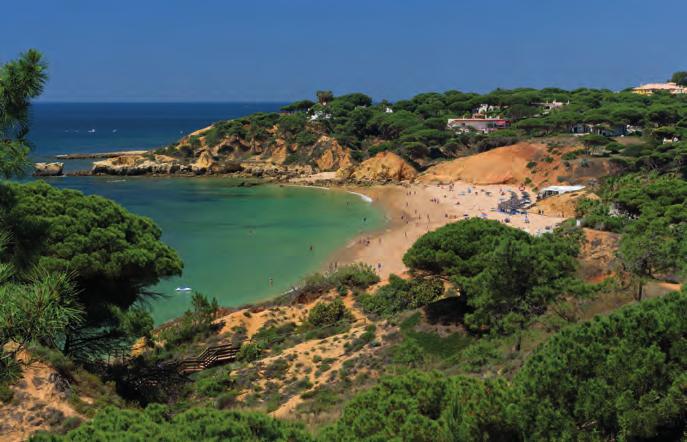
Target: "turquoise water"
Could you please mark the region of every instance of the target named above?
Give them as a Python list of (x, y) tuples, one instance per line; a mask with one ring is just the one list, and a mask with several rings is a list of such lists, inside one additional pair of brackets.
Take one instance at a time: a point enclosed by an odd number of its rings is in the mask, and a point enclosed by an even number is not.
[[(176, 317), (188, 308), (191, 295), (175, 292), (175, 288), (185, 286), (217, 298), (222, 306), (236, 306), (266, 299), (283, 293), (307, 274), (319, 269), (333, 252), (361, 231), (380, 227), (384, 222), (382, 212), (355, 195), (318, 189), (271, 186), (240, 188), (227, 178), (67, 177), (47, 180), (58, 187), (71, 188), (113, 199), (134, 213), (151, 217), (163, 230), (163, 240), (179, 251), (185, 265), (182, 277), (163, 281), (152, 289), (165, 295), (149, 303), (157, 323)], [(32, 129), (29, 135), (35, 146), (33, 156), (37, 160), (53, 160), (55, 154), (151, 148), (173, 142), (183, 135), (218, 120), (234, 118), (260, 111), (279, 110), (280, 103), (87, 103), (38, 103), (32, 108)], [(66, 170), (89, 167), (88, 161), (67, 162)]]
[(356, 195), (334, 190), (266, 185), (247, 188), (237, 187), (230, 178), (138, 178), (68, 177), (48, 180), (53, 184), (111, 198), (135, 213), (151, 217), (162, 228), (164, 241), (177, 250), (185, 264), (183, 276), (163, 281), (152, 289), (165, 296), (149, 302), (156, 324), (178, 316), (189, 307), (190, 294), (176, 292), (175, 288), (185, 286), (218, 299), (222, 306), (237, 306), (270, 298), (286, 291), (308, 274), (321, 269), (331, 254), (360, 232), (380, 227), (385, 222), (382, 212)]

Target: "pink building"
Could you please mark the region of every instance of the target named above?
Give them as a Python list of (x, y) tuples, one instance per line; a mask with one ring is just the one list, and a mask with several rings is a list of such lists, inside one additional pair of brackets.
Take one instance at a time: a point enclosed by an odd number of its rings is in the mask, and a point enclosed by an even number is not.
[(452, 119), (449, 119), (447, 124), (448, 128), (462, 132), (467, 132), (471, 130), (479, 131), (485, 133), (487, 133), (506, 128), (509, 126), (509, 120), (500, 118), (456, 118)]

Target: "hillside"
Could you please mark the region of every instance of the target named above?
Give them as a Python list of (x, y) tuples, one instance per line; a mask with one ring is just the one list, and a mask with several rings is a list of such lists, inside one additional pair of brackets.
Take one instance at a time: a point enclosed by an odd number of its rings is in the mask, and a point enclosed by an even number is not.
[(565, 155), (578, 151), (580, 146), (552, 147), (534, 142), (523, 142), (513, 145), (495, 148), (489, 151), (444, 162), (430, 168), (421, 174), (418, 180), (425, 183), (448, 183), (458, 180), (480, 185), (499, 184), (530, 185), (536, 187), (558, 184), (587, 184), (591, 181), (610, 174), (612, 169), (607, 160), (603, 159), (578, 159), (564, 160)]
[[(474, 183), (521, 183), (528, 179), (536, 186), (561, 182), (583, 182), (614, 172), (618, 166), (635, 170), (654, 168), (672, 171), (681, 166), (671, 161), (675, 154), (663, 155), (664, 151), (683, 151), (685, 135), (684, 98), (655, 95), (639, 98), (635, 93), (583, 89), (568, 91), (553, 89), (500, 89), (483, 95), (453, 91), (420, 94), (407, 100), (374, 102), (371, 97), (358, 93), (336, 96), (328, 92), (316, 101), (302, 100), (283, 107), (280, 113), (258, 113), (231, 120), (219, 121), (152, 152), (124, 160), (108, 159), (96, 163), (93, 174), (209, 174), (242, 173), (251, 175), (289, 177), (351, 169), (382, 152), (393, 152), (418, 170), (433, 169), (425, 179), (442, 181), (457, 176)], [(508, 123), (497, 130), (480, 128), (480, 122), (498, 118)], [(458, 118), (468, 118), (475, 126), (457, 127), (448, 123)]]

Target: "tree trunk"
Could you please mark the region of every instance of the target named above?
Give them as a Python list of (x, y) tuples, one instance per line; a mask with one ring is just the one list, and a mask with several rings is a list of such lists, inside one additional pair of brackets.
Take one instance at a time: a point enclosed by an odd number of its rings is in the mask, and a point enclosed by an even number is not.
[(643, 287), (644, 285), (640, 278), (640, 280), (638, 282), (638, 286), (636, 295), (636, 299), (639, 303), (640, 302), (642, 301), (643, 293)]

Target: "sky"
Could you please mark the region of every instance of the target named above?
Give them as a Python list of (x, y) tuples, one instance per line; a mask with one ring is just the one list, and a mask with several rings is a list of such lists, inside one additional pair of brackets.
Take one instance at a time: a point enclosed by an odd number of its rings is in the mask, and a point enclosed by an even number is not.
[(286, 101), (312, 97), (317, 89), (331, 89), (336, 94), (363, 92), (378, 100), (407, 98), (419, 92), (450, 90), (485, 92), (500, 87), (599, 87), (617, 90), (647, 82), (666, 80), (675, 70), (687, 70), (687, 0), (342, 0), (115, 0), (54, 0), (6, 1), (0, 21), (0, 63), (31, 47), (42, 50), (49, 64), (50, 79), (40, 101), (85, 102), (125, 102)]

